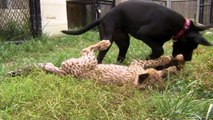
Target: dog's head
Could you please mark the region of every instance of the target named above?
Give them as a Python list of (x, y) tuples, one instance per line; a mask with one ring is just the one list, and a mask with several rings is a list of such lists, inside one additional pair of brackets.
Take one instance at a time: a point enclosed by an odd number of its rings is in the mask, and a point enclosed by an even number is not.
[(173, 51), (172, 55), (175, 56), (179, 54), (182, 54), (184, 56), (184, 60), (186, 61), (190, 61), (192, 58), (192, 54), (194, 49), (196, 49), (199, 44), (206, 46), (211, 46), (213, 45), (204, 38), (203, 37), (199, 32), (202, 31), (206, 30), (213, 27), (213, 25), (203, 26), (194, 25), (192, 21), (191, 20), (191, 24), (190, 27), (188, 31), (186, 31), (185, 35), (184, 35), (175, 42), (174, 41), (173, 47)]

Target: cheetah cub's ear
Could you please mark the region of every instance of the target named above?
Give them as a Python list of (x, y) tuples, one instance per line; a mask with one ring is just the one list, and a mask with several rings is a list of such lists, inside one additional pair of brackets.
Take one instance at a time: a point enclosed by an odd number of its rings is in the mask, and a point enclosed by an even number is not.
[(134, 83), (138, 89), (145, 90), (143, 89), (149, 88), (153, 88), (154, 86), (154, 88), (158, 86), (161, 86), (162, 82), (162, 78), (160, 72), (152, 68), (149, 69), (149, 70), (143, 73), (138, 75), (138, 78)]
[(160, 88), (164, 87), (164, 83), (163, 78), (164, 78), (169, 74), (176, 74), (178, 71), (176, 66), (172, 66), (170, 67), (169, 67), (165, 69), (161, 70), (157, 70), (152, 68), (147, 69), (144, 73), (138, 75), (138, 78), (134, 83), (138, 88), (143, 89), (151, 87), (153, 88), (157, 87), (159, 88), (160, 86)]
[(143, 73), (145, 74), (140, 74), (138, 77), (138, 79), (137, 84), (142, 84), (149, 76), (149, 74), (147, 73)]
[(135, 85), (139, 87), (143, 87), (152, 86), (154, 84), (158, 84), (161, 80), (162, 82), (161, 72), (156, 70), (152, 68), (147, 69), (144, 73), (139, 74), (138, 77), (134, 82)]

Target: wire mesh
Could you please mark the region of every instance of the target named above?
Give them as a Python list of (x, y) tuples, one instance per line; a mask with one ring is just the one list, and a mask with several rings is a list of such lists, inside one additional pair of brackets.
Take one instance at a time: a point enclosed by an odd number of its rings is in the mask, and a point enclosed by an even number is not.
[(23, 40), (31, 36), (30, 23), (30, 13), (29, 0), (0, 0), (0, 36), (6, 41), (10, 40), (14, 41), (19, 40)]

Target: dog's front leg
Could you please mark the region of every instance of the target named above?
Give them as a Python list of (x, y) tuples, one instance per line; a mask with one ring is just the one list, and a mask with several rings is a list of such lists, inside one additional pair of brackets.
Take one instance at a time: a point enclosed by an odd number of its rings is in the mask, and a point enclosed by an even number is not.
[(162, 55), (163, 55), (164, 52), (163, 45), (162, 43), (158, 43), (153, 41), (152, 39), (146, 38), (142, 40), (145, 42), (143, 43), (145, 43), (150, 47), (152, 51), (148, 58), (146, 59), (154, 59), (158, 58)]
[[(150, 25), (141, 26), (141, 27), (137, 32), (135, 35), (137, 38), (141, 40), (146, 44), (152, 49), (152, 53), (150, 54), (148, 59), (154, 59), (158, 58), (162, 55), (163, 55), (164, 52), (163, 47), (162, 47), (165, 41), (163, 40), (162, 42), (161, 37), (158, 41), (158, 37), (161, 33), (161, 31), (155, 30), (156, 26), (155, 24), (148, 24)], [(160, 27), (159, 25), (158, 27)]]
[(163, 46), (157, 46), (159, 47), (154, 48), (156, 47), (150, 48), (152, 49), (152, 53), (149, 55), (149, 59), (154, 59), (159, 58), (162, 54), (163, 56), (164, 51), (162, 47)]

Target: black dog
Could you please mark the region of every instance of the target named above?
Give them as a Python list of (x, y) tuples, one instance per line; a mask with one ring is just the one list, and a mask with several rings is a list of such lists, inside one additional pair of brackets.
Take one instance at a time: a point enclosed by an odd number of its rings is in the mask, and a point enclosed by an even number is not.
[[(186, 19), (181, 15), (176, 12), (161, 5), (154, 3), (130, 0), (126, 2), (122, 3), (115, 7), (102, 18), (99, 19), (88, 25), (84, 28), (80, 30), (74, 31), (67, 31), (63, 30), (62, 32), (66, 34), (73, 35), (78, 35), (84, 33), (93, 28), (99, 25), (99, 31), (101, 40), (106, 39), (104, 40), (109, 40), (116, 43), (119, 48), (119, 53), (117, 61), (121, 62), (124, 60), (129, 46), (130, 40), (129, 34), (138, 39), (141, 40), (148, 45), (152, 49), (152, 53), (150, 54), (150, 58), (153, 59), (160, 57), (164, 52), (163, 47), (162, 47), (164, 43), (172, 38), (174, 39), (173, 50), (172, 56), (175, 56), (179, 54), (183, 54), (185, 60), (190, 61), (192, 57), (192, 53), (195, 48), (200, 44), (207, 46), (212, 46), (212, 44), (205, 40), (199, 32), (213, 27), (213, 25), (205, 26), (197, 26), (193, 24), (193, 22)], [(101, 63), (108, 50), (103, 51), (99, 52), (98, 57), (98, 62)]]

